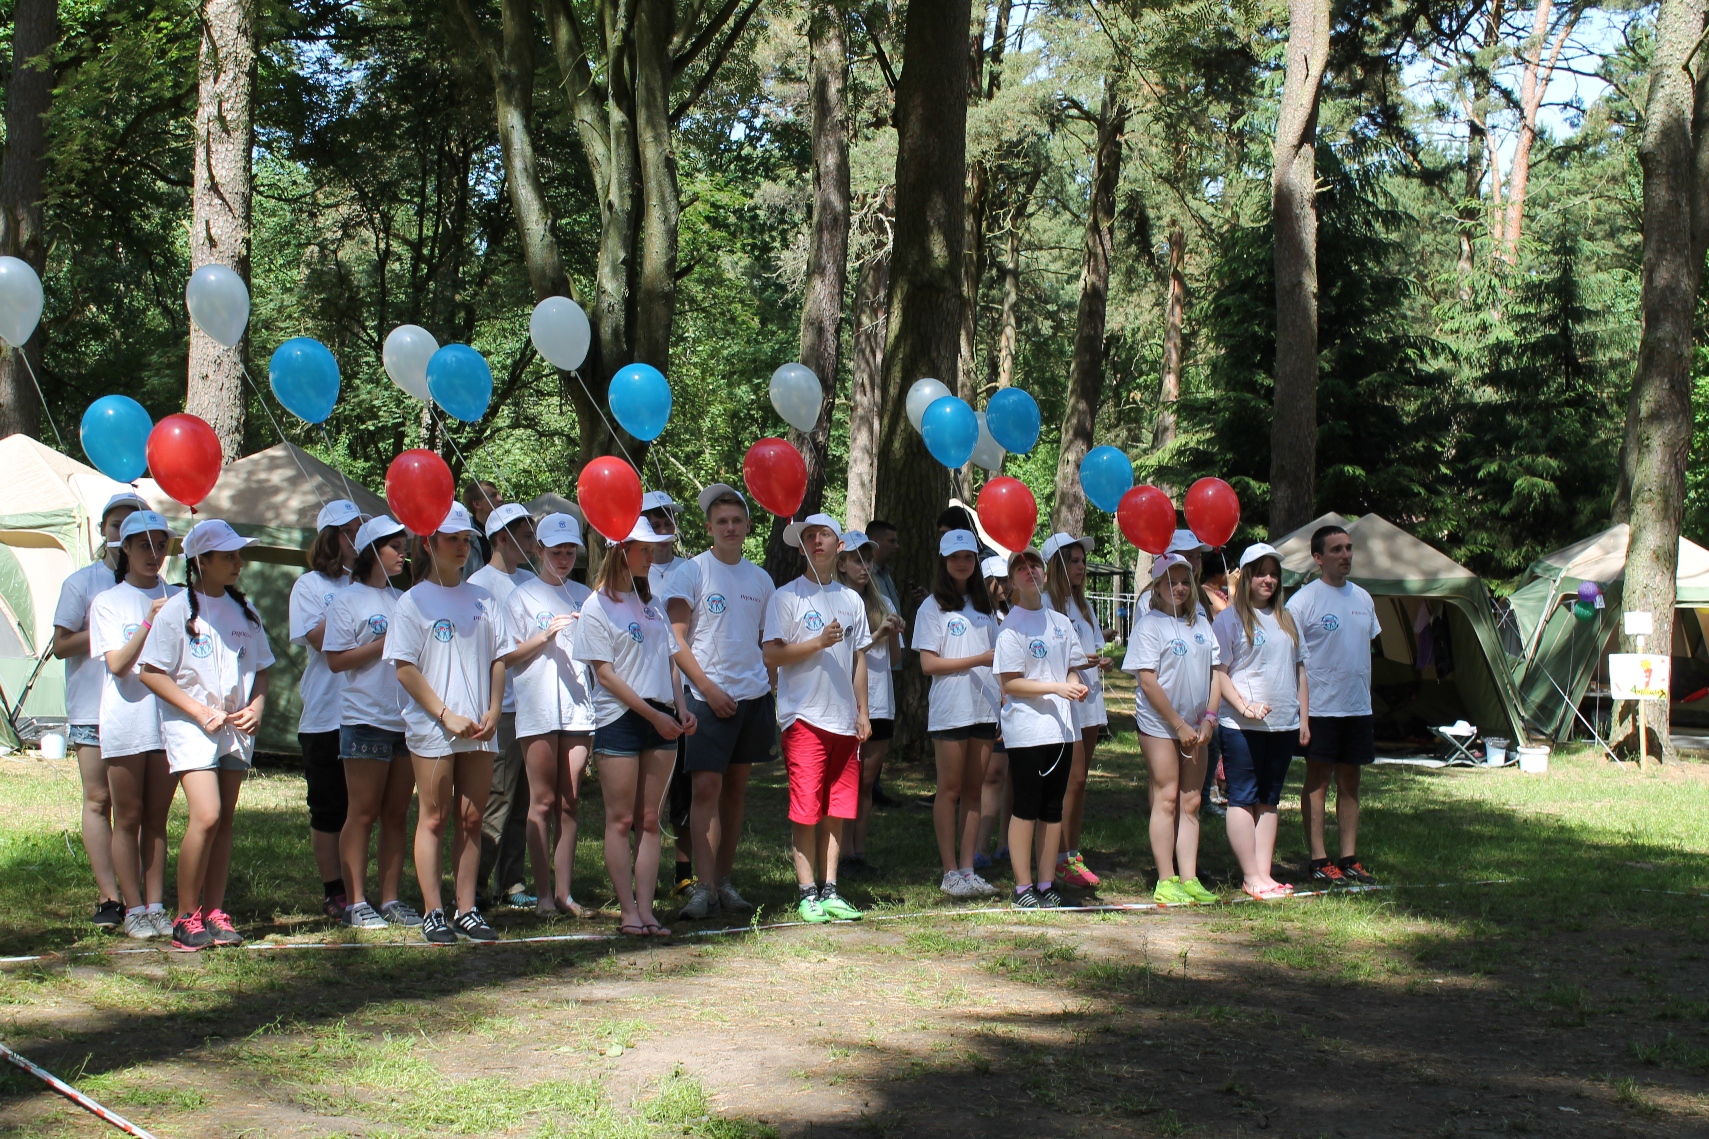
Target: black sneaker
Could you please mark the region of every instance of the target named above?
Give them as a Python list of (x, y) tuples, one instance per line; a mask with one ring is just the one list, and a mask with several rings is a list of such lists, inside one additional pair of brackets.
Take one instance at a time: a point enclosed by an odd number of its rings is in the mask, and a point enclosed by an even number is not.
[(323, 914), (328, 918), (338, 924), (345, 924), (347, 920), (348, 898), (344, 893), (323, 897)]
[(214, 934), (207, 929), (200, 911), (182, 914), (174, 924), (172, 944), (176, 949), (192, 952), (200, 951), (214, 944)]
[(1029, 886), (1024, 890), (1013, 893), (1011, 897), (1011, 903), (1013, 907), (1018, 908), (1035, 909), (1044, 908), (1044, 904), (1040, 897), (1033, 887)]
[(111, 930), (119, 928), (124, 923), (125, 913), (125, 907), (120, 901), (108, 899), (100, 902), (96, 908), (91, 920), (94, 925), (101, 928)]
[(1065, 902), (1053, 885), (1041, 891), (1034, 889), (1035, 895), (1038, 899), (1039, 908), (1062, 908)]
[(1376, 883), (1376, 879), (1362, 867), (1356, 856), (1342, 859), (1337, 863), (1337, 867), (1345, 879), (1352, 884), (1363, 885), (1372, 885)]
[(493, 942), (499, 939), (497, 934), (484, 919), (478, 908), (458, 913), (453, 922), (456, 931), (471, 940), (481, 942)]
[(203, 911), (204, 924), (212, 939), (214, 945), (220, 947), (234, 947), (243, 944), (244, 939), (235, 928), (229, 915), (219, 907)]
[(1348, 878), (1337, 865), (1326, 860), (1321, 864), (1314, 862), (1310, 865), (1309, 876), (1312, 882), (1324, 886), (1331, 887), (1344, 886), (1350, 884)]
[(457, 935), (451, 928), (442, 909), (435, 909), (424, 915), (420, 928), (425, 939), (429, 944), (442, 945), (456, 944)]

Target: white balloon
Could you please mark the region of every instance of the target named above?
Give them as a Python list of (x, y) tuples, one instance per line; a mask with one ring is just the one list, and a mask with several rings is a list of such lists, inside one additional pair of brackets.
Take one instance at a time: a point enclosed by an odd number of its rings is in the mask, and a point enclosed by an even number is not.
[(568, 297), (552, 296), (541, 301), (533, 310), (530, 321), (530, 334), (534, 346), (545, 359), (559, 369), (568, 371), (578, 368), (586, 358), (591, 342), (591, 326), (583, 309)]
[(403, 325), (395, 328), (389, 333), (383, 346), (382, 360), (387, 374), (399, 388), (418, 400), (429, 401), (431, 397), (426, 375), (428, 362), (439, 347), (435, 338), (428, 330), (416, 325)]
[(979, 436), (972, 455), (972, 462), (991, 473), (1000, 473), (1007, 452), (995, 440), (988, 429), (984, 412), (976, 412), (975, 416), (979, 427)]
[(0, 339), (15, 347), (22, 346), (30, 338), (38, 324), (43, 307), (43, 292), (40, 278), (28, 263), (16, 257), (0, 256)]
[(193, 273), (186, 286), (185, 297), (190, 316), (201, 330), (224, 347), (234, 347), (242, 340), (251, 309), (249, 292), (241, 277), (230, 267), (222, 264), (210, 263), (202, 266)]
[(918, 380), (909, 390), (905, 405), (908, 418), (915, 430), (920, 431), (923, 414), (930, 405), (938, 399), (954, 394), (940, 380), (929, 378)]
[(793, 427), (802, 432), (811, 432), (819, 420), (823, 402), (823, 393), (819, 379), (812, 370), (801, 364), (792, 362), (781, 366), (775, 370), (771, 378), (769, 391), (772, 404), (782, 418)]

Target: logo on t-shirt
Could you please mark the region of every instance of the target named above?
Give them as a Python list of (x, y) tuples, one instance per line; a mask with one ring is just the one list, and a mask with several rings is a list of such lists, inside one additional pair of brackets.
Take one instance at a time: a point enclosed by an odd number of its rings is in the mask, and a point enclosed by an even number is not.
[(1327, 614), (1322, 619), (1322, 627), (1327, 631), (1332, 632), (1337, 630), (1340, 626), (1340, 622), (1338, 616), (1334, 614)]
[(334, 599), (334, 595), (331, 593), (324, 594), (323, 605), (330, 605)]
[(552, 616), (551, 612), (545, 611), (536, 613), (535, 618), (538, 629), (542, 631), (548, 629)]
[(389, 625), (389, 620), (386, 614), (373, 614), (366, 620), (366, 627), (371, 634), (377, 637), (386, 635)]
[(965, 619), (959, 616), (951, 616), (946, 623), (946, 628), (950, 635), (958, 637), (964, 635), (967, 631), (969, 626)]
[(1206, 643), (1206, 639), (1203, 633), (1194, 633), (1194, 642), (1199, 645), (1203, 645)]
[(649, 620), (658, 620), (659, 618), (656, 610), (649, 604), (643, 606), (642, 611), (643, 616)]
[(1169, 644), (1172, 654), (1178, 657), (1185, 656), (1188, 651), (1186, 644), (1182, 639), (1177, 638), (1170, 641)]
[(644, 633), (640, 624), (636, 622), (630, 622), (627, 627), (628, 634), (633, 641), (638, 644), (644, 642)]
[(196, 658), (203, 659), (210, 657), (213, 651), (212, 639), (206, 634), (197, 633), (191, 637), (189, 643), (191, 655)]
[(803, 623), (808, 630), (814, 632), (822, 631), (825, 623), (821, 614), (816, 610), (810, 610), (803, 616)]
[(1033, 638), (1029, 644), (1029, 649), (1032, 657), (1036, 659), (1042, 659), (1046, 657), (1049, 651), (1048, 646), (1042, 638)]
[(727, 601), (724, 595), (716, 593), (707, 596), (706, 605), (708, 612), (715, 615), (725, 613), (727, 606)]
[(138, 623), (128, 623), (123, 626), (122, 635), (124, 640), (128, 642), (142, 626)]
[(1263, 647), (1267, 642), (1267, 638), (1265, 632), (1260, 628), (1255, 628), (1253, 632), (1253, 636), (1252, 640), (1254, 647)]
[(452, 640), (454, 633), (454, 623), (448, 619), (439, 619), (434, 622), (431, 628), (433, 638), (440, 643), (447, 643)]
[(1067, 630), (1061, 626), (1053, 625), (1052, 630), (1053, 636), (1059, 641), (1067, 639)]

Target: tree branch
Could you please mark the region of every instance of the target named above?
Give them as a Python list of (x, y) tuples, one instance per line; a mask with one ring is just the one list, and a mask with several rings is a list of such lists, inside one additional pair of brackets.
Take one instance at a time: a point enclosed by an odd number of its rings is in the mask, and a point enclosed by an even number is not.
[(739, 6), (740, 0), (725, 0), (724, 4), (685, 48), (682, 44), (703, 8), (703, 2), (694, 3), (673, 38), (671, 44), (673, 76), (680, 75), (716, 38)]
[(712, 59), (690, 93), (671, 112), (669, 117), (673, 127), (693, 107), (709, 88), (726, 60), (731, 49), (744, 32), (749, 20), (760, 4), (760, 0), (750, 0), (729, 28)]

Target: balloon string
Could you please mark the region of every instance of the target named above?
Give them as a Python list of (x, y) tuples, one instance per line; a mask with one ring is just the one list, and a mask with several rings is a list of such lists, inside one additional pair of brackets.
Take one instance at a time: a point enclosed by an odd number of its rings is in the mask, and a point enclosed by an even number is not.
[(594, 396), (577, 369), (569, 371), (582, 388), (589, 402), (604, 423), (614, 442), (639, 475), (644, 477), (644, 470), (641, 464), (638, 464), (623, 444), (620, 431), (606, 416), (605, 412), (599, 401)]
[(36, 390), (46, 416), (52, 428), (60, 451), (65, 453), (65, 446), (60, 432), (49, 408), (42, 389), (29, 361), (27, 353), (23, 347), (15, 347), (15, 351), (22, 360)]
[[(342, 470), (334, 464), (327, 463), (338, 475), (345, 488), (347, 500), (355, 503), (355, 495), (347, 477)], [(319, 431), (330, 455), (334, 449), (333, 444), (323, 422), (314, 425)]]
[[(470, 464), (467, 457), (461, 450), (451, 433), (448, 424), (435, 412), (433, 402), (429, 401), (426, 406), (433, 421), (440, 427), (442, 436), (450, 445), (466, 472), (470, 472)], [(495, 502), (492, 496), (487, 493), (481, 479), (474, 477), (471, 472), (470, 476), (474, 485), (488, 505), (489, 511), (497, 509), (501, 503)], [(526, 553), (522, 552), (523, 559), (529, 569), (536, 577), (540, 576), (538, 567)], [(501, 476), (507, 473), (500, 467), (499, 472)]]
[(240, 359), (240, 369), (250, 384), (259, 403), (282, 443), (286, 445), (287, 450), (309, 487), (316, 495), (323, 509), (329, 502), (321, 493), (316, 481), (310, 474), (297, 455), (297, 446), (288, 439), (278, 420), (273, 414), (257, 383)]

